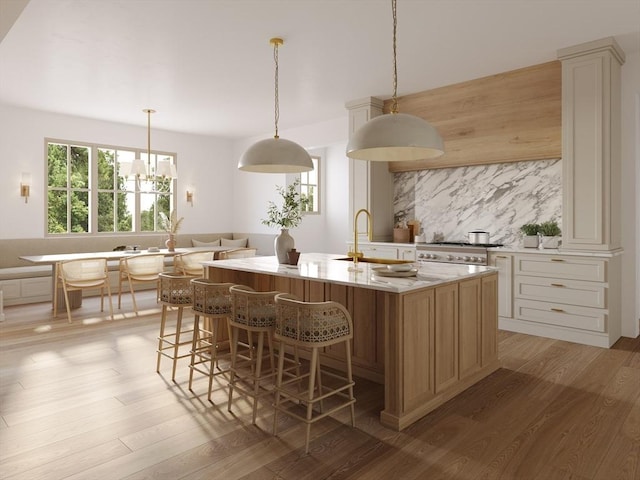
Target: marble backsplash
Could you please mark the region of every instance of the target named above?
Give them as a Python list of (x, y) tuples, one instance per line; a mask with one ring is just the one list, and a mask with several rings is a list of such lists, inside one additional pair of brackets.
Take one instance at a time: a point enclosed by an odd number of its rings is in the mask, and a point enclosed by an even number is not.
[(427, 242), (432, 241), (435, 234), (442, 234), (447, 241), (467, 241), (468, 232), (477, 229), (489, 231), (491, 242), (514, 246), (521, 245), (520, 226), (526, 223), (539, 223), (554, 219), (561, 225), (562, 203), (562, 162), (558, 160), (532, 161), (405, 172), (394, 174), (394, 220), (396, 224), (413, 219), (419, 220)]

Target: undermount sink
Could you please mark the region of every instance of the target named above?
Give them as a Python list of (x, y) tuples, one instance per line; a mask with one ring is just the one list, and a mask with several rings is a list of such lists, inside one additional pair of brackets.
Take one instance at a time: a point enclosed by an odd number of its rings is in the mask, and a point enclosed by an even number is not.
[[(400, 264), (415, 263), (411, 260), (404, 260), (383, 258), (367, 257), (360, 257), (357, 262), (365, 263), (388, 264)], [(342, 261), (353, 261), (353, 257), (347, 257), (343, 258), (338, 258), (334, 260)]]

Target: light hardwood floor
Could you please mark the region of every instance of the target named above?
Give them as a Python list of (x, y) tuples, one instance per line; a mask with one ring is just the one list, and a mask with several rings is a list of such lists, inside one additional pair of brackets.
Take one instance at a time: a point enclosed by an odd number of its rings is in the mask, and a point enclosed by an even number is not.
[[(74, 323), (69, 325), (63, 314), (53, 321), (49, 303), (5, 308), (6, 321), (0, 324), (0, 414), (0, 478), (5, 479), (283, 479), (546, 479), (640, 479), (640, 339), (622, 339), (610, 350), (500, 331), (499, 350), (503, 368), (400, 433), (382, 427), (377, 418), (383, 402), (383, 387), (357, 378), (356, 429), (349, 427), (347, 411), (313, 425), (310, 455), (304, 455), (304, 426), (282, 415), (279, 438), (271, 436), (272, 411), (269, 404), (261, 404), (257, 426), (252, 426), (249, 404), (237, 396), (231, 414), (226, 409), (227, 390), (222, 381), (214, 383), (214, 406), (206, 400), (207, 379), (197, 376), (193, 393), (188, 390), (188, 362), (181, 361), (175, 383), (170, 382), (170, 361), (163, 359), (162, 374), (155, 373), (155, 354), (160, 312), (152, 292), (137, 294), (140, 316), (119, 313), (113, 322), (100, 312), (97, 298), (85, 299), (83, 307), (74, 312)], [(131, 301), (126, 296), (122, 312), (131, 311)]]

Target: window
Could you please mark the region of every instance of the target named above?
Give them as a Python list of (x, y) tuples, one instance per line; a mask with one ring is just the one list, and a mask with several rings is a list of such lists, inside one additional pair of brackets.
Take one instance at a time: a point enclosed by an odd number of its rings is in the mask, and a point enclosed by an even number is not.
[(308, 172), (302, 172), (300, 175), (300, 191), (301, 197), (305, 200), (303, 208), (303, 212), (308, 213), (319, 213), (320, 211), (319, 204), (320, 206), (319, 173), (319, 163), (320, 157), (316, 156), (311, 156), (314, 167), (314, 169)]
[[(46, 140), (46, 151), (48, 177), (47, 200), (47, 234), (79, 234), (137, 232), (151, 232), (160, 231), (158, 213), (163, 212), (169, 215), (173, 202), (173, 180), (169, 178), (155, 178), (141, 179), (133, 177), (126, 178), (118, 175), (121, 162), (130, 162), (138, 156), (147, 163), (147, 153), (136, 149)], [(159, 160), (167, 160), (175, 164), (175, 154), (152, 153), (150, 163), (153, 172)]]

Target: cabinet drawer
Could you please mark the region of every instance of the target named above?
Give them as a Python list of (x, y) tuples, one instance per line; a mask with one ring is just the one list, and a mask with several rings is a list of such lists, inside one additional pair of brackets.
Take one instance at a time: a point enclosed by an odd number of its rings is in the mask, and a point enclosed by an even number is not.
[(367, 257), (375, 258), (398, 259), (398, 249), (396, 248), (385, 247), (369, 246), (365, 246), (363, 245), (360, 249), (363, 254)]
[(607, 315), (605, 310), (586, 307), (572, 306), (555, 303), (520, 299), (515, 299), (515, 315), (517, 319), (522, 320), (564, 327), (600, 332), (605, 332)]
[(5, 281), (0, 281), (0, 290), (2, 290), (4, 299), (7, 300), (18, 298), (20, 298), (20, 280), (7, 280)]
[(52, 281), (51, 277), (40, 277), (36, 278), (32, 278), (26, 279), (21, 280), (21, 297), (36, 297), (40, 296), (51, 295), (52, 291)]
[(515, 274), (538, 276), (576, 280), (606, 282), (607, 281), (606, 260), (601, 259), (555, 255), (544, 255), (519, 255), (516, 257)]
[(525, 276), (516, 276), (515, 281), (515, 294), (516, 298), (553, 302), (571, 305), (599, 308), (607, 308), (607, 288), (601, 283), (570, 280), (560, 280), (541, 277)]

